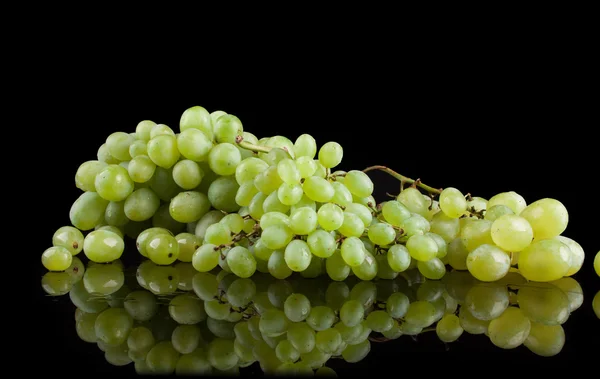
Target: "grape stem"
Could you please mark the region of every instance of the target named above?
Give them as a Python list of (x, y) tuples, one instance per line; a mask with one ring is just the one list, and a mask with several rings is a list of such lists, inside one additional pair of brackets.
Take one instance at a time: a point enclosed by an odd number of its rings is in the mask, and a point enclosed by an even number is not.
[[(214, 251), (217, 251), (227, 247), (230, 247), (242, 240), (242, 239), (251, 237), (258, 234), (261, 230), (258, 228), (254, 228), (256, 229), (249, 233), (242, 232), (236, 234), (232, 237), (232, 241), (226, 244), (222, 244), (214, 247)], [(226, 259), (223, 253), (221, 253), (222, 259)], [(254, 225), (257, 226), (258, 224)]]
[[(263, 146), (257, 145), (244, 140), (243, 136), (241, 135), (237, 135), (235, 141), (239, 147), (252, 151), (256, 153), (260, 152), (265, 153), (269, 153), (273, 148), (274, 147)], [(287, 153), (290, 158), (292, 158), (291, 154), (290, 153), (286, 147), (280, 148)]]
[(401, 182), (401, 188), (403, 188), (405, 184), (411, 184), (417, 187), (419, 187), (431, 193), (437, 194), (441, 194), (442, 189), (437, 189), (422, 183), (420, 179), (415, 180), (407, 177), (396, 172), (385, 166), (378, 165), (374, 166), (371, 166), (363, 170), (364, 173), (375, 170), (379, 170), (387, 173), (397, 179)]

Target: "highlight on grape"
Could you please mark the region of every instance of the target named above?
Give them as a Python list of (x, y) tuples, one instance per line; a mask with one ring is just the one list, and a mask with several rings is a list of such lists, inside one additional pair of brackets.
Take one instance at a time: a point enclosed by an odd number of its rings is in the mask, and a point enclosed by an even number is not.
[[(314, 137), (303, 133), (294, 142), (284, 136), (258, 137), (245, 130), (239, 118), (221, 111), (210, 112), (197, 105), (182, 112), (178, 132), (166, 125), (144, 120), (132, 132), (113, 132), (99, 148), (96, 159), (82, 163), (75, 174), (75, 184), (82, 192), (69, 209), (71, 225), (59, 227), (40, 260), (48, 271), (41, 283), (48, 295), (69, 295), (76, 300), (98, 295), (101, 300), (92, 305), (82, 300), (74, 304), (87, 315), (87, 327), (94, 324), (94, 334), (87, 330), (86, 338), (98, 342), (112, 364), (135, 361), (140, 371), (173, 372), (183, 359), (182, 370), (235, 370), (257, 360), (266, 372), (307, 372), (323, 365), (331, 356), (340, 355), (350, 362), (362, 359), (368, 352), (371, 331), (390, 338), (419, 333), (433, 326), (442, 341), (451, 342), (470, 329), (485, 333), (496, 346), (509, 349), (523, 344), (541, 355), (553, 353), (565, 340), (560, 327), (575, 305), (562, 289), (582, 267), (586, 256), (580, 244), (564, 235), (570, 215), (559, 199), (543, 198), (529, 203), (515, 191), (500, 192), (488, 199), (472, 196), (452, 187), (436, 188), (400, 174), (384, 165), (339, 171), (344, 155), (343, 146), (330, 140), (319, 147)], [(358, 299), (339, 307), (311, 306), (311, 300), (301, 296), (289, 298), (293, 313), (286, 313), (284, 305), (256, 309), (261, 300), (246, 292), (233, 302), (220, 292), (216, 298), (212, 288), (221, 290), (222, 282), (251, 283), (256, 276), (282, 280), (297, 278), (331, 280), (344, 289), (348, 280), (369, 288), (406, 276), (408, 272), (426, 279), (422, 285), (443, 288), (445, 281), (468, 277), (481, 284), (473, 293), (481, 304), (472, 309), (463, 298), (459, 303), (471, 313), (446, 312), (450, 297), (441, 289), (436, 297), (398, 298), (390, 305)], [(196, 291), (176, 300), (193, 311), (171, 317), (182, 326), (212, 320), (214, 338), (199, 352), (167, 338), (157, 338), (154, 330), (133, 328), (137, 316), (112, 294), (128, 291), (120, 259), (126, 251), (137, 250), (145, 261), (138, 269), (137, 285), (151, 292), (134, 292), (150, 305), (156, 294), (171, 293), (180, 287), (178, 267), (186, 267), (186, 277), (211, 278), (210, 297), (200, 294), (195, 287), (186, 286), (185, 291)], [(401, 190), (395, 197), (378, 203), (373, 196), (374, 184), (368, 174), (380, 170), (399, 180)], [(245, 312), (251, 298), (257, 323), (252, 348), (226, 333), (224, 323), (253, 322)], [(538, 298), (539, 289), (557, 288), (546, 301), (515, 302), (513, 298)], [(519, 278), (522, 287), (514, 297), (506, 287), (506, 280)], [(182, 338), (202, 335), (191, 327), (176, 334)], [(112, 332), (102, 325), (121, 325), (124, 332)], [(600, 252), (594, 258), (594, 268), (600, 277)], [(154, 315), (151, 305), (138, 312)], [(124, 344), (127, 335), (134, 339), (133, 345)], [(89, 262), (87, 271), (78, 256)], [(570, 306), (560, 308), (567, 296)], [(134, 240), (135, 249), (125, 249)]]

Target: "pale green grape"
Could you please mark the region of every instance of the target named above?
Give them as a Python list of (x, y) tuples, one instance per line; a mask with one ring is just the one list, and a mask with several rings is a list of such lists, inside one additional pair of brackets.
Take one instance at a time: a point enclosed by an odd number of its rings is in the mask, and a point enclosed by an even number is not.
[(318, 156), (319, 161), (324, 167), (329, 169), (333, 168), (337, 166), (341, 163), (343, 156), (343, 149), (341, 145), (336, 142), (327, 142), (319, 149)]
[(177, 145), (177, 139), (174, 135), (166, 134), (162, 134), (152, 138), (147, 145), (147, 152), (148, 156), (157, 166), (168, 169), (172, 167), (179, 159), (180, 155)]
[(390, 247), (387, 253), (387, 260), (390, 267), (393, 271), (398, 272), (402, 272), (407, 270), (411, 262), (411, 256), (407, 248), (403, 245), (396, 244)]
[(325, 230), (330, 231), (335, 230), (339, 228), (343, 225), (344, 219), (344, 211), (338, 206), (332, 203), (322, 204), (317, 213), (318, 224)]
[(205, 301), (204, 306), (205, 311), (208, 317), (217, 320), (226, 320), (230, 316), (231, 310), (231, 305), (227, 303), (222, 303), (216, 299), (213, 299)]
[(534, 238), (537, 240), (552, 238), (561, 234), (566, 229), (569, 219), (568, 212), (564, 205), (559, 201), (554, 199), (546, 198), (533, 202), (521, 211), (520, 216), (526, 219), (532, 227)]
[(397, 201), (404, 205), (411, 213), (415, 213), (425, 217), (429, 212), (428, 208), (432, 200), (424, 197), (422, 193), (418, 189), (411, 187), (403, 189), (397, 197)]
[(306, 241), (311, 252), (317, 257), (324, 258), (328, 258), (332, 256), (336, 249), (336, 242), (334, 236), (324, 230), (316, 230), (309, 234)]
[(469, 252), (465, 246), (462, 239), (459, 237), (456, 238), (448, 244), (448, 251), (447, 255), (448, 263), (456, 270), (467, 270), (467, 259)]
[(74, 282), (70, 274), (66, 272), (57, 272), (49, 271), (44, 274), (41, 281), (41, 285), (43, 289), (48, 295), (53, 296), (61, 296), (71, 292), (74, 285)]
[(467, 307), (461, 307), (459, 311), (459, 317), (460, 325), (467, 333), (476, 335), (477, 334), (482, 334), (487, 333), (490, 321), (480, 320), (474, 317), (470, 312)]
[(255, 178), (261, 173), (265, 171), (269, 168), (269, 165), (261, 159), (254, 157), (243, 159), (240, 163), (236, 168), (235, 174), (235, 178), (238, 184), (241, 185), (248, 182), (254, 182)]
[(383, 203), (382, 209), (382, 213), (385, 220), (389, 223), (394, 226), (399, 226), (407, 219), (411, 216), (410, 212), (401, 202), (393, 200)]
[(279, 176), (283, 181), (283, 182), (291, 185), (299, 183), (301, 178), (300, 173), (296, 166), (296, 162), (291, 159), (287, 158), (280, 161), (277, 165), (277, 172)]
[(510, 306), (497, 318), (491, 321), (488, 328), (488, 335), (492, 343), (496, 346), (505, 349), (512, 349), (517, 347), (524, 343), (530, 333), (531, 325), (530, 321), (519, 308)]
[(58, 247), (62, 247), (69, 251), (70, 254), (74, 256), (78, 254), (82, 251), (84, 238), (82, 233), (78, 229), (71, 226), (63, 226), (57, 230), (54, 234), (52, 238), (52, 245)]
[(96, 265), (89, 267), (85, 272), (82, 281), (87, 292), (93, 295), (109, 295), (118, 291), (123, 285), (125, 279), (123, 269), (117, 265), (110, 264), (108, 265)]
[(328, 329), (322, 330), (316, 333), (316, 340), (315, 345), (317, 349), (326, 354), (334, 354), (343, 342), (340, 332), (334, 328), (330, 328)]
[(382, 333), (391, 329), (394, 325), (394, 321), (390, 315), (384, 310), (377, 310), (372, 312), (367, 316), (366, 321), (369, 328), (376, 332)]
[(314, 306), (311, 310), (306, 320), (307, 324), (316, 331), (322, 331), (332, 327), (336, 317), (334, 311), (330, 308), (326, 306)]
[(264, 202), (268, 196), (261, 192), (258, 192), (252, 199), (249, 206), (248, 205), (249, 214), (255, 219), (260, 219), (265, 212), (264, 211), (263, 206)]
[(145, 360), (146, 363), (154, 375), (168, 375), (174, 373), (180, 355), (174, 347), (171, 341), (163, 341), (157, 343), (148, 353)]
[(564, 330), (561, 325), (552, 325), (552, 326), (540, 324), (535, 322), (531, 322), (531, 328), (528, 336), (523, 344), (531, 351), (537, 355), (544, 357), (550, 357), (559, 354), (564, 346), (566, 339)]
[(343, 216), (343, 222), (341, 226), (336, 230), (341, 234), (346, 237), (359, 237), (364, 233), (365, 226), (361, 218), (357, 215), (348, 211), (344, 211)]
[[(237, 204), (241, 206), (249, 206), (251, 202), (253, 197), (259, 192), (253, 182), (246, 182), (239, 187), (237, 191), (234, 199)], [(286, 191), (285, 195), (289, 195)], [(284, 199), (288, 199), (285, 196)], [(282, 203), (286, 203), (283, 200)], [(280, 197), (280, 201), (282, 200)]]
[(368, 281), (373, 279), (376, 277), (379, 270), (378, 263), (375, 257), (369, 252), (365, 250), (365, 258), (361, 264), (357, 266), (352, 267), (352, 271), (357, 278), (364, 281)]
[(75, 181), (76, 187), (84, 191), (89, 191), (96, 192), (95, 183), (95, 179), (98, 173), (107, 167), (107, 163), (96, 160), (92, 160), (82, 163), (77, 170), (75, 177)]
[(428, 236), (424, 235), (413, 235), (407, 240), (406, 247), (409, 252), (411, 257), (419, 261), (428, 261), (431, 259), (435, 258), (438, 252), (438, 245), (435, 240)]
[(321, 178), (326, 178), (327, 176), (327, 169), (317, 160), (315, 160), (316, 168), (315, 172), (313, 175), (313, 176)]
[(241, 246), (236, 246), (227, 252), (226, 257), (227, 263), (233, 274), (241, 278), (247, 278), (251, 276), (255, 273), (256, 269), (256, 261), (254, 257), (249, 250)]
[(349, 327), (353, 327), (361, 323), (364, 317), (364, 307), (359, 301), (355, 300), (347, 300), (342, 306), (339, 313), (340, 321), (345, 325)]
[(282, 280), (288, 277), (292, 274), (292, 270), (288, 267), (284, 257), (284, 252), (280, 250), (273, 251), (268, 260), (268, 271), (274, 278)]
[(472, 219), (461, 228), (460, 236), (465, 247), (469, 252), (474, 250), (481, 245), (485, 244), (494, 245), (494, 242), (492, 238), (491, 231), (493, 223), (491, 221), (479, 219)]
[(169, 234), (156, 234), (147, 240), (145, 248), (148, 258), (157, 265), (169, 265), (176, 261), (179, 255), (179, 245), (175, 237)]
[(344, 184), (349, 190), (355, 196), (363, 198), (371, 195), (374, 189), (373, 183), (369, 177), (364, 172), (356, 170), (352, 170), (346, 173), (344, 180)]
[(279, 200), (277, 192), (273, 192), (267, 196), (263, 203), (263, 212), (270, 212), (275, 211), (283, 213), (288, 213), (290, 207), (281, 203)]
[(446, 215), (451, 218), (457, 218), (463, 215), (467, 209), (467, 202), (462, 193), (456, 188), (449, 187), (444, 189), (440, 195), (439, 200), (440, 207), (442, 211)]
[(208, 212), (197, 222), (195, 232), (196, 236), (203, 240), (205, 239), (205, 235), (208, 228), (211, 225), (219, 222), (225, 215), (221, 211), (213, 210)]
[(256, 176), (254, 180), (254, 183), (257, 189), (264, 194), (267, 195), (271, 193), (279, 188), (283, 182), (278, 173), (277, 165), (273, 165), (268, 168), (264, 171)]
[(289, 325), (289, 321), (286, 317), (285, 313), (280, 310), (275, 308), (271, 308), (262, 313), (260, 318), (259, 325), (260, 332), (264, 335), (274, 337), (286, 332)]
[(113, 346), (117, 346), (125, 342), (133, 326), (133, 320), (129, 314), (122, 308), (108, 308), (98, 315), (95, 322), (95, 330), (98, 341), (101, 341), (106, 344)]
[(284, 258), (286, 263), (291, 270), (297, 272), (301, 272), (307, 269), (310, 264), (312, 256), (310, 249), (308, 245), (305, 241), (301, 240), (293, 240), (286, 246), (284, 254)]
[(341, 245), (340, 251), (344, 262), (350, 267), (354, 267), (358, 266), (364, 262), (366, 255), (366, 251), (363, 242), (357, 237), (353, 236), (345, 239)]
[(190, 160), (197, 162), (202, 162), (206, 161), (213, 146), (211, 139), (203, 132), (197, 129), (190, 128), (183, 131), (177, 136), (177, 147), (182, 156)]
[(158, 227), (154, 227), (145, 230), (141, 232), (138, 236), (136, 240), (136, 246), (141, 255), (147, 257), (146, 246), (146, 242), (154, 236), (158, 234), (167, 234), (171, 235), (172, 234), (169, 230), (162, 228)]
[(225, 142), (234, 144), (236, 141), (236, 137), (242, 135), (243, 131), (243, 127), (241, 122), (238, 117), (230, 114), (226, 114), (219, 117), (214, 124), (213, 129), (215, 138), (217, 142), (221, 143)]
[(518, 252), (529, 246), (533, 238), (533, 231), (531, 226), (525, 218), (514, 215), (503, 215), (494, 221), (491, 228), (491, 236), (494, 243), (501, 248), (507, 251)]
[(507, 274), (511, 265), (511, 259), (508, 253), (496, 246), (488, 244), (482, 244), (468, 254), (466, 261), (467, 268), (474, 277), (484, 282), (491, 282), (499, 280)]
[(293, 233), (291, 229), (287, 226), (283, 225), (274, 225), (264, 229), (261, 235), (261, 238), (266, 247), (272, 250), (276, 250), (284, 248), (291, 241), (293, 237)]
[(172, 199), (169, 206), (169, 213), (174, 220), (181, 223), (187, 223), (200, 220), (200, 218), (210, 210), (211, 204), (207, 195), (196, 191), (188, 191), (184, 192), (181, 192)]
[(124, 132), (114, 132), (107, 137), (106, 144), (110, 155), (121, 161), (126, 161), (131, 159), (129, 152), (129, 147), (136, 137)]
[(447, 254), (447, 249), (448, 245), (444, 239), (439, 235), (434, 233), (428, 232), (429, 233), (425, 233), (425, 236), (429, 237), (435, 241), (438, 247), (438, 251), (437, 252), (436, 257), (441, 259), (445, 257)]
[(168, 309), (171, 318), (180, 324), (193, 325), (205, 320), (207, 316), (206, 312), (204, 310), (204, 302), (194, 294), (190, 293), (184, 293), (186, 294), (179, 295), (170, 300)]
[(434, 305), (429, 302), (423, 301), (415, 301), (410, 304), (404, 318), (406, 322), (416, 327), (425, 328), (431, 325), (435, 322), (436, 316), (436, 309)]
[(337, 250), (331, 256), (326, 259), (326, 265), (325, 263), (326, 272), (331, 279), (335, 281), (342, 281), (346, 279), (349, 275), (351, 271), (351, 267), (346, 264), (339, 250)]
[[(488, 201), (484, 198), (480, 197), (472, 197), (471, 199), (467, 201), (467, 208), (469, 211), (474, 210), (475, 212), (479, 212), (486, 211), (487, 209), (487, 205)], [(468, 216), (468, 212), (464, 213)]]
[(426, 278), (432, 280), (438, 280), (442, 278), (446, 273), (446, 269), (444, 263), (438, 258), (433, 258), (427, 261), (417, 261), (417, 267), (420, 273)]
[(367, 356), (370, 351), (371, 347), (370, 340), (366, 339), (359, 343), (352, 345), (348, 345), (342, 353), (342, 357), (346, 362), (351, 363), (356, 363), (362, 360)]
[(346, 206), (352, 204), (353, 200), (352, 195), (345, 185), (339, 182), (332, 182), (331, 184), (334, 190), (334, 196), (330, 201), (335, 204), (337, 204), (345, 207)]
[(300, 354), (293, 346), (288, 340), (281, 340), (277, 345), (275, 349), (276, 356), (281, 362), (286, 363), (291, 363), (295, 362), (300, 358)]
[(310, 199), (305, 195), (303, 193), (303, 195), (299, 202), (291, 206), (290, 210), (293, 211), (300, 208), (304, 207), (308, 207), (316, 211), (317, 211), (316, 203), (315, 201)]
[(220, 222), (225, 224), (230, 228), (231, 232), (236, 234), (241, 232), (244, 226), (244, 219), (239, 214), (235, 213), (233, 213), (226, 215)]
[(308, 207), (304, 207), (298, 209), (291, 213), (289, 220), (289, 226), (295, 235), (307, 235), (311, 233), (316, 230), (317, 226), (318, 220), (317, 212)]
[(391, 244), (395, 240), (396, 236), (396, 232), (393, 227), (389, 224), (382, 222), (380, 223), (374, 224), (369, 227), (368, 234), (369, 239), (376, 245), (385, 246)]
[(95, 179), (95, 187), (98, 194), (103, 198), (110, 201), (123, 201), (134, 191), (134, 184), (126, 169), (118, 165), (109, 165), (99, 171)]
[(460, 230), (460, 224), (459, 219), (447, 217), (442, 211), (434, 215), (430, 223), (430, 231), (440, 236), (448, 243), (449, 243), (457, 237), (459, 236)]
[(129, 149), (129, 153), (132, 158), (133, 158), (140, 155), (147, 155), (147, 143), (144, 141), (140, 140), (136, 140), (130, 145)]
[(150, 133), (150, 138), (151, 140), (158, 136), (165, 135), (172, 136), (176, 135), (172, 128), (164, 124), (157, 124), (157, 125), (153, 127)]
[(241, 155), (236, 146), (230, 143), (220, 143), (212, 148), (209, 154), (208, 159), (209, 165), (212, 171), (221, 176), (227, 176), (234, 175), (237, 167), (241, 161)]
[(300, 174), (300, 177), (303, 179), (313, 176), (317, 168), (317, 163), (313, 158), (306, 156), (301, 156), (296, 159), (296, 166)]
[(295, 184), (291, 185), (286, 183), (282, 183), (280, 187), (278, 188), (277, 193), (278, 200), (283, 204), (287, 206), (291, 206), (297, 204), (302, 198), (304, 194), (302, 186), (299, 184)]
[(166, 229), (175, 234), (176, 234), (182, 231), (186, 228), (186, 224), (181, 223), (174, 220), (171, 216), (169, 210), (169, 204), (162, 204), (159, 208), (154, 215), (151, 222), (153, 227), (161, 227)]
[(283, 309), (286, 316), (290, 321), (295, 322), (300, 322), (305, 320), (308, 316), (310, 312), (311, 308), (311, 304), (309, 299), (305, 296), (299, 293), (293, 293), (286, 298)]
[(144, 121), (139, 122), (136, 128), (135, 134), (138, 139), (146, 142), (150, 140), (150, 135), (151, 131), (156, 125), (156, 123), (152, 121), (148, 120), (144, 120)]
[(506, 206), (512, 210), (515, 215), (519, 215), (522, 210), (526, 207), (526, 202), (523, 197), (514, 191), (500, 193), (490, 198), (487, 204), (487, 209), (491, 209), (493, 207), (497, 205), (502, 205)]
[(400, 226), (406, 236), (420, 235), (426, 233), (430, 231), (430, 226), (429, 221), (419, 214), (413, 213), (409, 218), (405, 219), (403, 223)]
[(108, 147), (105, 143), (100, 146), (97, 153), (97, 160), (108, 164), (118, 164), (119, 160), (111, 155), (109, 151)]
[(357, 203), (350, 203), (345, 206), (345, 213), (352, 213), (356, 215), (360, 218), (363, 223), (365, 228), (369, 227), (372, 224), (373, 218), (371, 211), (365, 206), (361, 204)]
[(213, 126), (220, 115), (226, 114), (225, 112), (217, 111), (210, 113), (203, 107), (199, 106), (194, 106), (187, 109), (183, 112), (179, 122), (179, 126), (182, 133), (189, 129), (196, 129), (204, 132), (209, 139), (213, 140)]
[(559, 325), (565, 323), (571, 313), (569, 298), (560, 288), (548, 283), (533, 283), (519, 289), (517, 296), (518, 303), (520, 308), (523, 313), (529, 320), (546, 325)]
[(183, 189), (187, 190), (191, 190), (199, 186), (201, 182), (204, 175), (203, 171), (197, 163), (191, 160), (182, 160), (175, 164), (172, 171), (173, 179), (177, 185)]
[(290, 221), (289, 217), (285, 214), (280, 212), (268, 212), (264, 213), (260, 219), (260, 226), (263, 230), (271, 226), (280, 225), (289, 226)]
[(124, 212), (128, 219), (135, 221), (143, 221), (151, 219), (159, 208), (160, 206), (160, 200), (156, 194), (149, 188), (140, 188), (128, 196), (124, 203)]
[(445, 314), (442, 318), (436, 325), (436, 333), (439, 339), (444, 342), (448, 343), (456, 341), (462, 334), (464, 330), (460, 324), (459, 318), (453, 314)]
[(253, 280), (245, 278), (239, 278), (233, 281), (227, 290), (227, 299), (229, 303), (233, 306), (238, 307), (244, 307), (248, 306), (253, 299), (256, 294), (256, 286)]
[(570, 267), (568, 271), (564, 276), (571, 276), (577, 273), (581, 268), (583, 264), (585, 257), (585, 253), (581, 245), (572, 239), (564, 236), (557, 236), (553, 238), (559, 241), (568, 246), (571, 253), (571, 262)]
[(158, 310), (158, 305), (156, 297), (152, 293), (141, 290), (131, 292), (126, 296), (123, 304), (124, 308), (134, 320), (141, 321), (148, 321), (154, 317)]
[(386, 301), (386, 310), (390, 316), (396, 319), (404, 317), (407, 311), (410, 304), (410, 300), (404, 293), (400, 292), (396, 292), (391, 294)]
[(192, 262), (192, 258), (195, 251), (199, 248), (201, 244), (201, 240), (196, 235), (189, 233), (181, 233), (177, 235), (176, 234), (175, 238), (179, 246), (179, 251), (178, 260), (182, 262)]
[(97, 230), (91, 232), (85, 237), (83, 245), (83, 251), (87, 258), (94, 262), (101, 263), (111, 262), (120, 258), (124, 250), (124, 241), (120, 236), (113, 232), (106, 230)]
[(571, 264), (571, 253), (568, 246), (557, 240), (551, 239), (534, 242), (525, 249), (519, 253), (518, 267), (521, 273), (528, 280), (540, 282), (547, 282), (559, 279), (566, 275), (570, 268)]
[(145, 183), (151, 180), (153, 176), (156, 171), (156, 164), (146, 155), (138, 155), (132, 159), (129, 163), (128, 168), (128, 174), (132, 181), (136, 183)]
[(481, 283), (473, 286), (468, 291), (465, 297), (465, 301), (463, 305), (475, 319), (485, 321), (490, 321), (500, 316), (506, 309), (509, 305), (509, 293), (505, 285)]
[(316, 176), (310, 176), (312, 177), (306, 178), (303, 184), (303, 189), (305, 194), (308, 198), (317, 202), (326, 203), (330, 201), (333, 197), (335, 193), (334, 189), (330, 182), (323, 178)]
[(315, 139), (311, 135), (303, 134), (298, 137), (294, 143), (293, 150), (295, 157), (297, 158), (305, 156), (313, 160), (317, 152), (317, 147)]
[(499, 204), (497, 204), (487, 209), (485, 213), (484, 219), (490, 221), (494, 222), (497, 219), (505, 215), (514, 215), (514, 213), (511, 208), (505, 205)]
[(109, 202), (101, 197), (95, 192), (85, 192), (74, 202), (70, 210), (69, 216), (72, 225), (78, 229), (85, 231), (92, 229), (103, 221), (105, 211)]
[(214, 208), (226, 212), (235, 212), (240, 209), (240, 205), (235, 202), (235, 199), (239, 186), (233, 177), (220, 177), (212, 182), (208, 190), (208, 199)]
[[(245, 142), (246, 141), (255, 145), (258, 145), (258, 139), (254, 134), (247, 132), (242, 132), (241, 136)], [(240, 151), (242, 158), (242, 160), (252, 157), (254, 157), (254, 152), (250, 150), (243, 148), (239, 145), (236, 144), (236, 145)], [(260, 159), (260, 154), (259, 157)]]

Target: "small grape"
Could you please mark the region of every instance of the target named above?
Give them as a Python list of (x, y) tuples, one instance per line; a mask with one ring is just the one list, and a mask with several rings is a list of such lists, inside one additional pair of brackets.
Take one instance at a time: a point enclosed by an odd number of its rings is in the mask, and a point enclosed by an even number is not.
[(463, 215), (467, 209), (467, 202), (462, 193), (456, 188), (449, 187), (444, 189), (440, 195), (439, 200), (440, 207), (442, 211), (446, 215), (451, 218), (457, 218)]

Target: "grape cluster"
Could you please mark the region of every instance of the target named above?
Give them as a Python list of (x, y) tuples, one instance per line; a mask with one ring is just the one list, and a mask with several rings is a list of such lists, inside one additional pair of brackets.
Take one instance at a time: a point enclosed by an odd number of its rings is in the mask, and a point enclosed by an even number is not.
[[(48, 272), (43, 279), (44, 290), (53, 295), (69, 295), (75, 307), (76, 332), (83, 341), (97, 344), (111, 365), (122, 366), (133, 363), (138, 374), (236, 374), (256, 362), (265, 374), (335, 376), (335, 372), (325, 365), (335, 357), (350, 363), (359, 362), (369, 354), (372, 344), (394, 340), (406, 335), (415, 338), (423, 333), (435, 333), (440, 341), (449, 345), (465, 333), (485, 335), (493, 345), (503, 349), (513, 349), (522, 345), (538, 356), (554, 356), (561, 351), (565, 343), (564, 323), (583, 303), (583, 292), (578, 282), (569, 276), (547, 283), (532, 283), (514, 271), (494, 283), (481, 282), (466, 271), (452, 271), (441, 280), (428, 280), (416, 269), (409, 269), (393, 280), (362, 281), (355, 277), (344, 281), (336, 281), (324, 276), (310, 280), (297, 274), (282, 280), (260, 272), (251, 278), (242, 278), (218, 268), (211, 272), (197, 272), (189, 261), (160, 266), (147, 259), (133, 272), (124, 268), (120, 260), (105, 264), (90, 262), (85, 268), (77, 257), (77, 269), (70, 272)], [(596, 295), (593, 306), (598, 315), (600, 295)]]
[[(488, 199), (465, 195), (455, 188), (436, 189), (396, 173), (386, 167), (376, 166), (364, 170), (334, 171), (342, 162), (344, 150), (337, 142), (327, 142), (319, 148), (314, 138), (304, 133), (294, 141), (282, 136), (259, 138), (245, 130), (239, 118), (221, 111), (210, 112), (197, 105), (187, 110), (181, 116), (178, 134), (169, 126), (148, 121), (139, 122), (134, 133), (113, 132), (98, 150), (97, 159), (83, 163), (75, 173), (75, 184), (83, 192), (70, 209), (71, 226), (63, 226), (54, 233), (51, 247), (42, 254), (42, 263), (50, 271), (70, 271), (75, 256), (81, 252), (94, 263), (108, 263), (119, 259), (125, 250), (125, 236), (135, 239), (138, 252), (158, 265), (169, 265), (177, 261), (190, 262), (198, 272), (208, 272), (218, 267), (241, 278), (249, 278), (257, 272), (267, 273), (280, 280), (298, 272), (308, 279), (324, 275), (339, 282), (353, 276), (361, 280), (393, 279), (406, 270), (415, 268), (428, 279), (441, 280), (449, 270), (467, 270), (480, 281), (496, 282), (517, 269), (528, 281), (549, 282), (573, 275), (581, 269), (585, 256), (583, 248), (575, 241), (563, 235), (568, 223), (568, 213), (561, 201), (547, 198), (528, 203), (516, 192), (502, 192)], [(375, 169), (385, 171), (402, 181), (401, 192), (392, 199), (379, 203), (373, 198), (374, 184), (366, 173)], [(594, 266), (600, 276), (600, 259), (597, 253)]]

